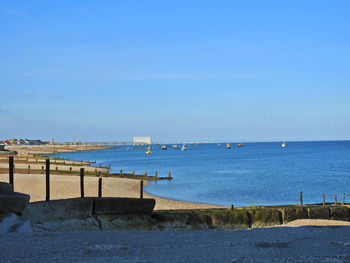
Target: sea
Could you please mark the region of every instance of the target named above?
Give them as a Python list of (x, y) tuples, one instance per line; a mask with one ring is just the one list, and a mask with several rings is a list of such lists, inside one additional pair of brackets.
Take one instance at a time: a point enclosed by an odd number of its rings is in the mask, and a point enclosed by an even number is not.
[(226, 149), (226, 141), (220, 145), (216, 143), (209, 143), (189, 144), (186, 150), (174, 149), (169, 144), (167, 150), (152, 147), (152, 154), (147, 155), (145, 149), (135, 149), (131, 146), (123, 146), (119, 148), (91, 151), (55, 154), (54, 157), (61, 157), (75, 160), (96, 161), (96, 166), (111, 166), (111, 173), (117, 173), (121, 170), (125, 173), (130, 173), (134, 170), (136, 174), (144, 174), (146, 170), (149, 175), (154, 175), (156, 171), (159, 177), (166, 177), (170, 171), (173, 180), (164, 180), (152, 181), (145, 187), (145, 191), (154, 195), (174, 200), (241, 207), (243, 206), (296, 204), (300, 203), (300, 192), (302, 192), (304, 203), (322, 203), (322, 194), (326, 195), (326, 202), (335, 202), (335, 193), (340, 203), (344, 192), (346, 202), (350, 202), (349, 198), (350, 190), (350, 141), (313, 141), (311, 142), (286, 142), (286, 147), (282, 148), (280, 142), (244, 143), (244, 147), (236, 147), (237, 143), (231, 142), (232, 149)]

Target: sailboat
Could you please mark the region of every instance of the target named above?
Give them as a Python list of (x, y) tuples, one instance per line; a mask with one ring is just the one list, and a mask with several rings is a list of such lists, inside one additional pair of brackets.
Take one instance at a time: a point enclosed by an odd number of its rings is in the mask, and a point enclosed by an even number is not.
[(281, 146), (282, 148), (286, 147), (286, 143), (284, 142), (283, 141)]

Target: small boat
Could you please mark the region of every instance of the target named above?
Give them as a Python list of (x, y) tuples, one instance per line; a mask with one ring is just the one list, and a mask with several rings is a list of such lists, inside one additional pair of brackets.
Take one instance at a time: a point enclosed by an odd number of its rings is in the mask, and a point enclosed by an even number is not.
[(177, 145), (173, 145), (172, 148), (175, 149), (179, 149), (179, 146)]
[(146, 151), (147, 156), (148, 155), (152, 153), (149, 149), (148, 151)]
[(161, 148), (163, 150), (167, 150), (168, 149), (166, 145), (162, 145)]
[(286, 147), (286, 143), (284, 141), (281, 146), (282, 148)]
[(231, 145), (230, 144), (226, 144), (226, 148), (229, 149), (231, 149)]
[(181, 149), (183, 151), (185, 151), (187, 149), (185, 145), (183, 145)]
[(237, 144), (237, 147), (241, 147), (245, 146), (241, 143)]

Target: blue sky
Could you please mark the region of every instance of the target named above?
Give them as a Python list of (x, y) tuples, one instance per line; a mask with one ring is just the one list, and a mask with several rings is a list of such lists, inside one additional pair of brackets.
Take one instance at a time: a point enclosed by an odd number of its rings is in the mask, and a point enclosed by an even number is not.
[(350, 139), (350, 28), (350, 1), (121, 1), (12, 1), (1, 0), (0, 8), (0, 140), (13, 137), (50, 139), (54, 138), (59, 141), (92, 140), (129, 140), (134, 136), (152, 136), (155, 141), (197, 140), (238, 141), (309, 140)]

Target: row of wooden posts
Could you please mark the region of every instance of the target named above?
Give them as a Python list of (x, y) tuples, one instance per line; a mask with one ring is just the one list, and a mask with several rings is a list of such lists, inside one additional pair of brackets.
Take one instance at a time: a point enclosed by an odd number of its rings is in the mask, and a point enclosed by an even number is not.
[[(303, 195), (301, 191), (300, 194), (300, 206), (303, 207)], [(325, 194), (322, 194), (322, 203), (324, 207), (326, 205), (325, 198)], [(343, 193), (342, 197), (342, 201), (341, 205), (344, 205), (345, 203), (345, 193)], [(338, 205), (337, 196), (337, 194), (335, 194), (334, 197), (335, 198), (334, 205)], [(350, 193), (349, 196), (350, 198)]]
[[(88, 161), (84, 163), (83, 161), (72, 161), (71, 165), (75, 165), (80, 166), (86, 165), (90, 166), (91, 164), (92, 163), (96, 163), (96, 161), (93, 162)], [(63, 164), (66, 165), (66, 161), (64, 159)], [(36, 164), (38, 161), (38, 160), (36, 157), (35, 160)], [(102, 168), (102, 163), (101, 165), (100, 163), (99, 167)], [(26, 161), (28, 162), (29, 158), (26, 158)], [(54, 163), (57, 164), (56, 160), (54, 160)], [(109, 163), (108, 168), (109, 169), (110, 169), (110, 165)], [(28, 165), (28, 169), (30, 169), (30, 165)], [(108, 167), (103, 167), (103, 168), (107, 168)], [(55, 158), (58, 159), (60, 158)], [(60, 164), (59, 162), (58, 164)]]
[[(155, 178), (158, 178), (158, 174), (156, 170), (155, 173)], [(146, 169), (144, 176), (145, 175), (147, 178), (148, 174), (147, 170)], [(171, 172), (168, 173), (168, 177), (170, 180), (171, 176)], [(123, 175), (123, 170), (120, 170), (120, 175)], [(135, 175), (135, 170), (133, 170), (132, 173), (132, 175)]]
[[(46, 159), (46, 196), (45, 200), (48, 201), (50, 200), (50, 159)], [(13, 187), (14, 185), (14, 163), (13, 156), (9, 156), (9, 182)], [(80, 185), (81, 197), (84, 198), (84, 176), (85, 172), (84, 168), (80, 168)], [(98, 197), (102, 197), (102, 178), (98, 178)], [(140, 197), (142, 200), (143, 196), (143, 182), (141, 179), (140, 184)]]

